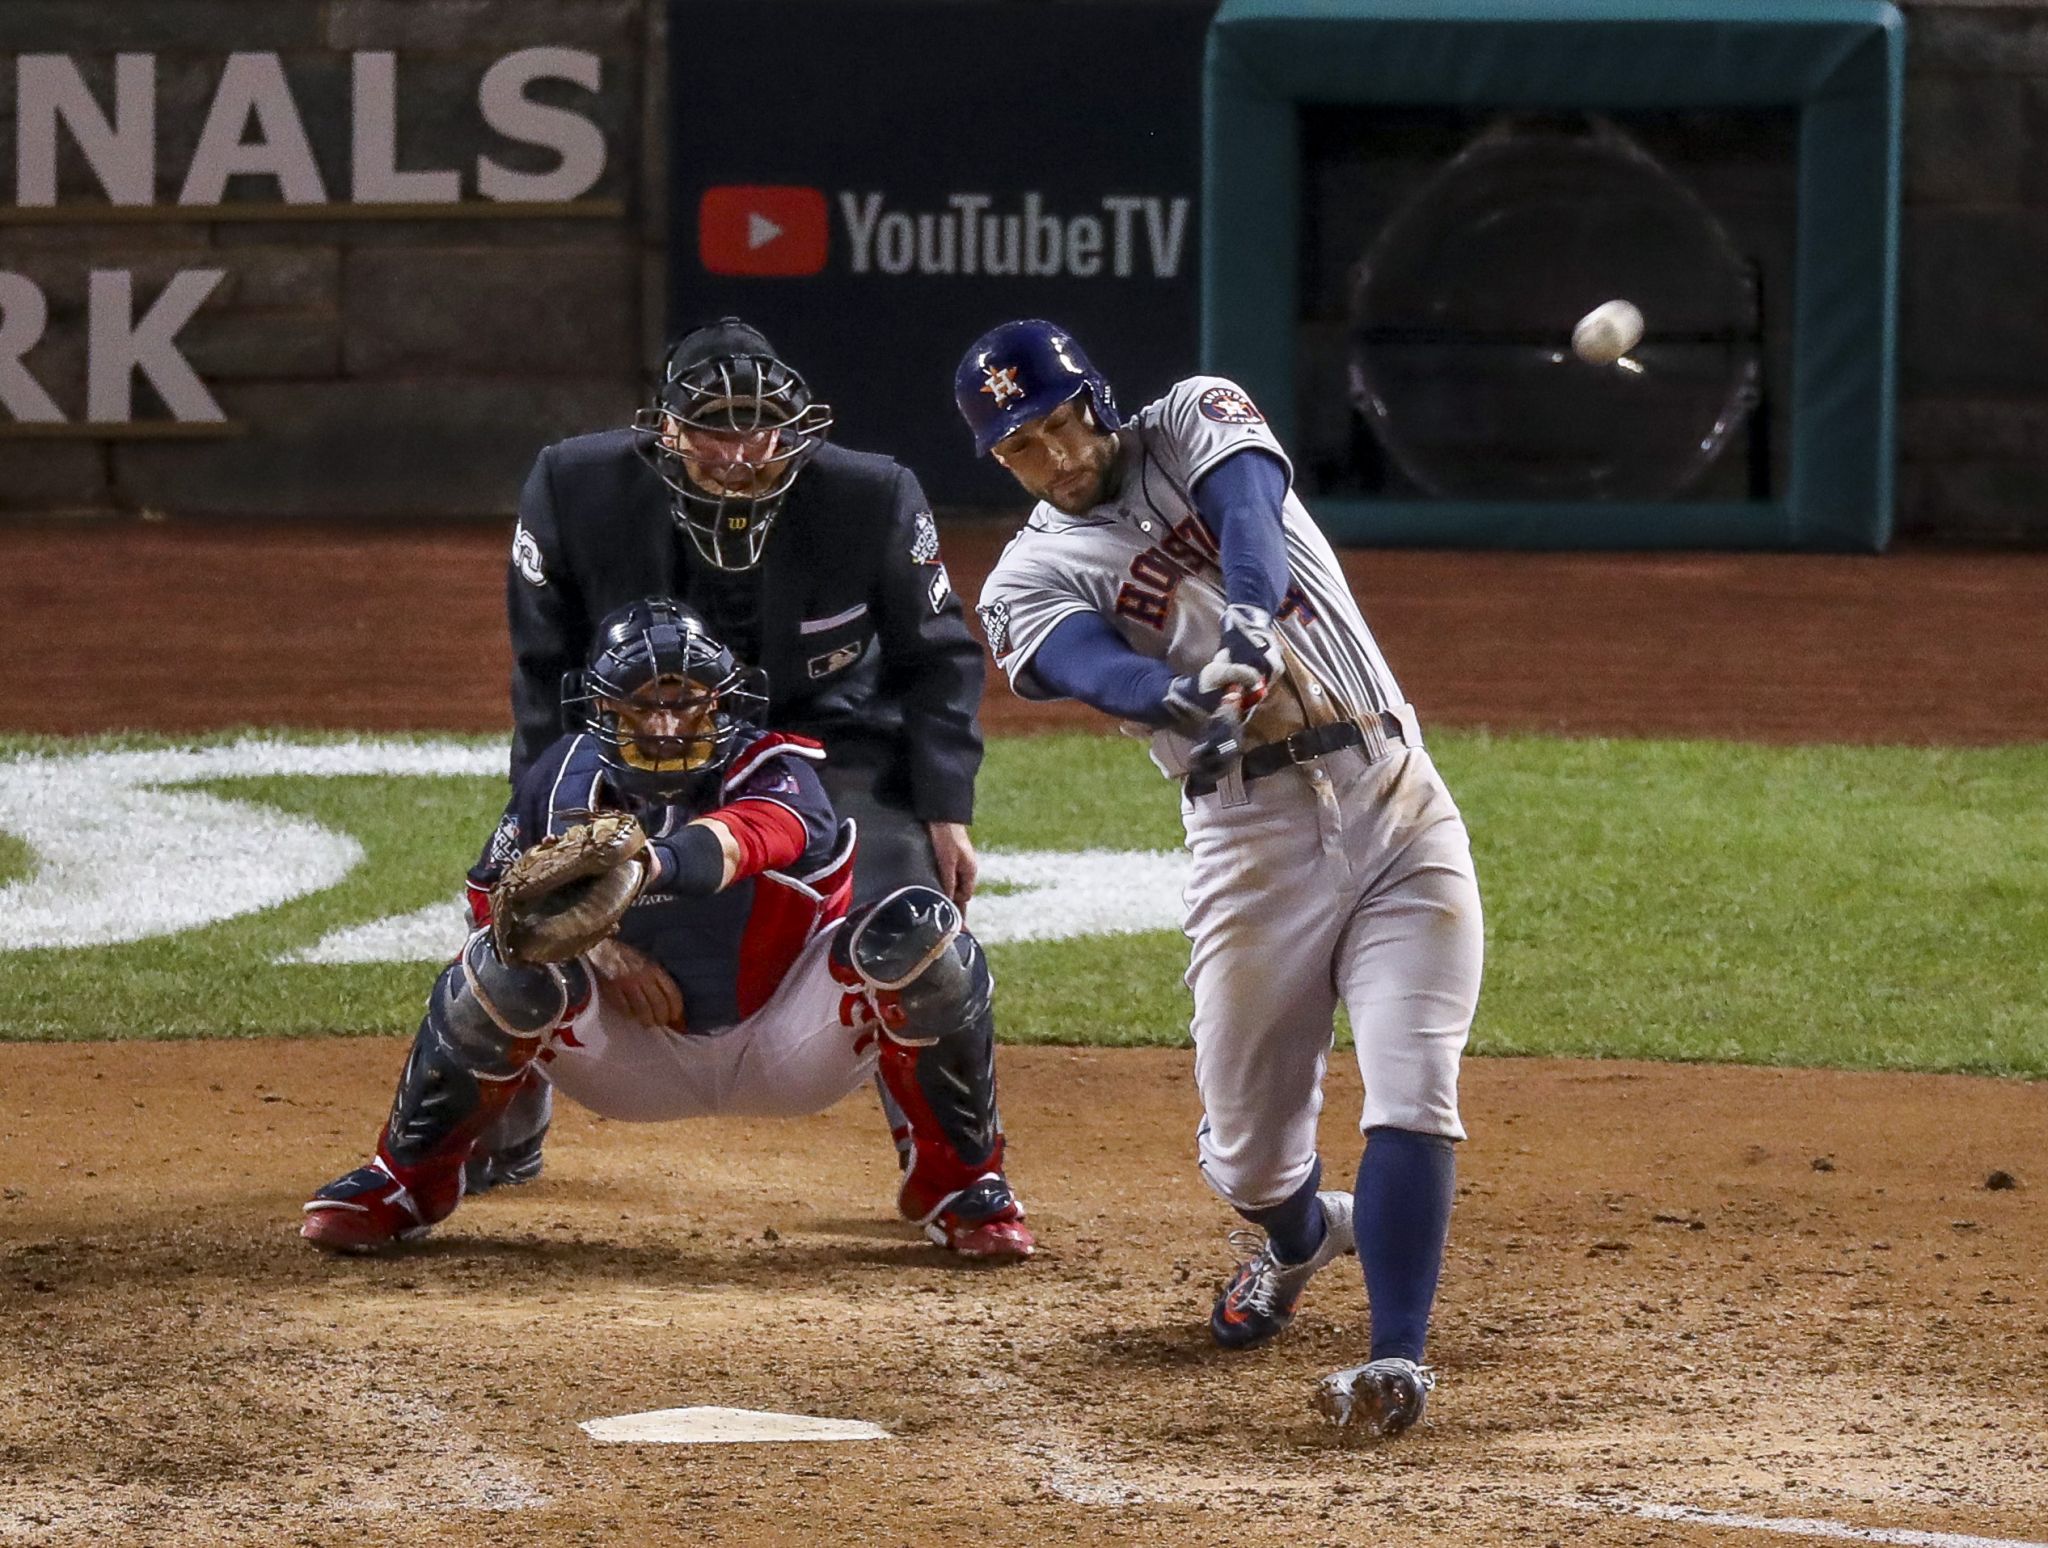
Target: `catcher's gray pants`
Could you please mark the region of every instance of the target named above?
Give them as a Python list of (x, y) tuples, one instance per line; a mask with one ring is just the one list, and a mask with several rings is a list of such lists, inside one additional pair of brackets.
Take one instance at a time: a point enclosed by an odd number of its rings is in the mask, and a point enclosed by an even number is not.
[(603, 1117), (629, 1121), (658, 1121), (716, 1115), (799, 1116), (823, 1111), (867, 1081), (876, 1068), (878, 1032), (863, 1000), (832, 976), (830, 961), (831, 928), (815, 935), (766, 1004), (735, 1026), (713, 1034), (682, 1034), (642, 1023), (610, 1007), (598, 993), (566, 1028), (558, 1028), (539, 1055), (539, 1068), (563, 1094)]
[(1208, 795), (1182, 799), (1183, 822), (1193, 865), (1184, 900), (1192, 954), (1186, 980), (1194, 995), (1195, 1076), (1205, 1113), (1197, 1134), (1201, 1170), (1213, 1188), (1240, 1210), (1277, 1205), (1305, 1182), (1314, 1164), (1321, 1090), (1339, 997), (1348, 1009), (1366, 1093), (1360, 1129), (1386, 1126), (1463, 1139), (1457, 1103), (1458, 1066), (1478, 998), (1483, 948), (1481, 907), (1465, 825), (1425, 750), (1394, 744), (1376, 761), (1355, 747), (1247, 784), (1234, 776)]

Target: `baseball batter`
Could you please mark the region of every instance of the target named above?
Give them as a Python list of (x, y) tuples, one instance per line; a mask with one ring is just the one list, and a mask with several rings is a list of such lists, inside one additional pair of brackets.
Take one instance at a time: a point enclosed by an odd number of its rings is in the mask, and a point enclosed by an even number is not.
[[(1244, 1232), (1245, 1259), (1215, 1300), (1210, 1331), (1226, 1349), (1262, 1346), (1288, 1327), (1311, 1276), (1347, 1251), (1361, 1256), (1372, 1318), (1369, 1360), (1323, 1378), (1314, 1402), (1330, 1420), (1393, 1435), (1417, 1421), (1436, 1380), (1423, 1357), (1453, 1203), (1458, 1067), (1478, 996), (1484, 938), (1467, 831), (1326, 541), (1291, 488), (1292, 467), (1254, 402), (1229, 380), (1193, 376), (1123, 424), (1106, 381), (1063, 329), (1030, 319), (998, 326), (969, 349), (955, 376), (956, 401), (982, 454), (993, 455), (1038, 502), (987, 581), (979, 612), (997, 660), (1021, 697), (1086, 701), (1147, 739), (1161, 773), (1182, 782), (1182, 818), (1193, 865), (1185, 900), (1196, 1080), (1205, 1110), (1197, 1141), (1203, 1176), (1264, 1238)], [(1316, 1136), (1338, 998), (1348, 1007), (1364, 1084), (1364, 1150), (1353, 1191), (1323, 1191)]]

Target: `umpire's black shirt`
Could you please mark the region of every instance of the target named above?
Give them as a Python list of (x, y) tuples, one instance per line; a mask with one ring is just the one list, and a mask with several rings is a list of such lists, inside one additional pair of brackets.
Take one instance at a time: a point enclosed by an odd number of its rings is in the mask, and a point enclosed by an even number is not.
[(560, 734), (561, 676), (584, 665), (599, 620), (623, 604), (654, 594), (677, 597), (702, 611), (714, 635), (770, 677), (770, 726), (819, 739), (836, 759), (876, 767), (878, 796), (925, 821), (969, 822), (982, 747), (977, 714), (986, 668), (939, 558), (929, 505), (913, 473), (888, 458), (822, 444), (794, 482), (754, 570), (733, 575), (708, 565), (669, 514), (670, 492), (635, 450), (636, 431), (616, 430), (569, 439), (543, 449), (524, 487), (508, 580), (515, 732), (511, 761), (513, 783)]

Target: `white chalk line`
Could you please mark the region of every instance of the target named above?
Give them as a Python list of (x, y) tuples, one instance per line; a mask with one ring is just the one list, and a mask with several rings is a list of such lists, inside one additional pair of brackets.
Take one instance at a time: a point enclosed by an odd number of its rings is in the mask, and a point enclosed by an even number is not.
[[(361, 842), (312, 819), (182, 786), (260, 777), (474, 778), (503, 773), (502, 748), (446, 739), (426, 742), (361, 739), (309, 745), (263, 736), (212, 746), (0, 758), (0, 829), (25, 843), (33, 860), (28, 874), (0, 887), (0, 951), (106, 946), (174, 935), (274, 908), (339, 885), (365, 858)], [(1183, 851), (1090, 850), (984, 850), (982, 875), (991, 886), (973, 904), (970, 924), (986, 945), (1178, 930), (1189, 859)], [(337, 928), (313, 943), (276, 956), (279, 964), (337, 965), (447, 960), (467, 932), (466, 909), (451, 896), (406, 912)]]
[[(983, 850), (980, 857), (983, 880), (1019, 889), (1009, 893), (983, 893), (974, 900), (968, 918), (974, 932), (984, 945), (1177, 930), (1189, 860), (1183, 851), (1021, 851)], [(444, 962), (452, 958), (471, 928), (466, 903), (457, 895), (412, 911), (330, 931), (314, 944), (278, 955), (280, 965), (354, 965), (391, 962)]]
[(33, 863), (29, 874), (0, 888), (0, 951), (112, 945), (193, 930), (284, 904), (340, 883), (364, 858), (361, 844), (314, 821), (255, 804), (176, 787), (204, 781), (287, 776), (481, 777), (504, 769), (503, 752), (468, 743), (366, 740), (313, 744), (249, 737), (215, 747), (0, 758), (0, 828), (28, 845)]
[(1644, 1519), (1677, 1524), (1693, 1524), (1795, 1536), (1897, 1545), (1903, 1548), (2048, 1548), (2048, 1544), (2036, 1541), (1892, 1527), (1863, 1527), (1823, 1518), (1771, 1517), (1644, 1502), (1568, 1500), (1559, 1502), (1581, 1511), (1628, 1515)]

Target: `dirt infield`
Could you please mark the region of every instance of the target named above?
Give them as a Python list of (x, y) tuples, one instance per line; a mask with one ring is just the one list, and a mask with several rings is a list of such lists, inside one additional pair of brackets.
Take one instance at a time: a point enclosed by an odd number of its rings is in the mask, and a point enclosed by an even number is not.
[[(467, 1204), (429, 1249), (386, 1263), (320, 1259), (291, 1236), (299, 1199), (366, 1144), (399, 1054), (388, 1042), (2, 1047), (5, 1269), (0, 1271), (0, 1538), (42, 1543), (873, 1543), (1727, 1543), (1731, 1533), (1597, 1514), (1600, 1505), (1681, 1505), (2026, 1538), (2048, 1524), (2048, 1293), (2044, 1086), (1873, 1076), (1476, 1060), (1467, 1073), (1471, 1129), (1435, 1353), (1446, 1377), (1426, 1428), (1386, 1448), (1338, 1441), (1309, 1415), (1308, 1384), (1364, 1349), (1363, 1301), (1350, 1263), (1319, 1280), (1295, 1332), (1267, 1352), (1226, 1358), (1205, 1344), (1208, 1295), (1230, 1262), (1223, 1209), (1192, 1176), (1188, 1061), (1172, 1051), (1009, 1050), (1006, 1095), (1018, 1177), (1047, 1251), (1018, 1269), (951, 1267), (890, 1216), (893, 1157), (869, 1097), (814, 1120), (635, 1127), (565, 1114), (541, 1184)], [(899, 1437), (877, 1445), (770, 1449), (595, 1446), (577, 1421), (692, 1402), (871, 1419)], [(1333, 1156), (1352, 1153), (1357, 1075), (1339, 1070), (1324, 1134)], [(1984, 1190), (1998, 1168), (2022, 1172), (2025, 1188)]]
[[(1352, 1443), (1313, 1422), (1304, 1399), (1315, 1375), (1363, 1356), (1365, 1312), (1353, 1265), (1319, 1279), (1298, 1329), (1268, 1352), (1224, 1357), (1202, 1331), (1231, 1220), (1193, 1175), (1189, 1060), (1175, 1051), (1006, 1050), (1003, 1080), (1017, 1177), (1047, 1250), (1024, 1267), (975, 1272), (921, 1247), (889, 1211), (893, 1159), (870, 1097), (804, 1122), (635, 1127), (564, 1113), (539, 1185), (468, 1204), (429, 1247), (384, 1263), (331, 1262), (294, 1240), (297, 1203), (365, 1151), (402, 1054), (397, 1042), (328, 1041), (0, 1047), (0, 1544), (909, 1544), (1597, 1544), (1778, 1542), (1743, 1517), (2048, 1541), (2048, 1086), (1971, 1080), (1536, 1061), (1471, 1061), (1459, 1207), (1433, 1354), (1445, 1380), (1426, 1426), (1392, 1446)], [(1356, 587), (1426, 724), (1798, 740), (1987, 742), (2048, 737), (2048, 556), (1910, 554), (1881, 560), (1377, 554), (1356, 557)], [(0, 726), (49, 732), (291, 723), (375, 730), (504, 726), (500, 533), (362, 534), (138, 525), (0, 528)], [(870, 1418), (896, 1437), (873, 1445), (757, 1448), (598, 1447), (577, 1420), (693, 1403)], [(1356, 1157), (1357, 1072), (1339, 1063), (1323, 1134), (1335, 1167)], [(997, 534), (949, 533), (956, 580), (971, 592)], [(1001, 696), (987, 718), (999, 730), (1063, 723)]]

